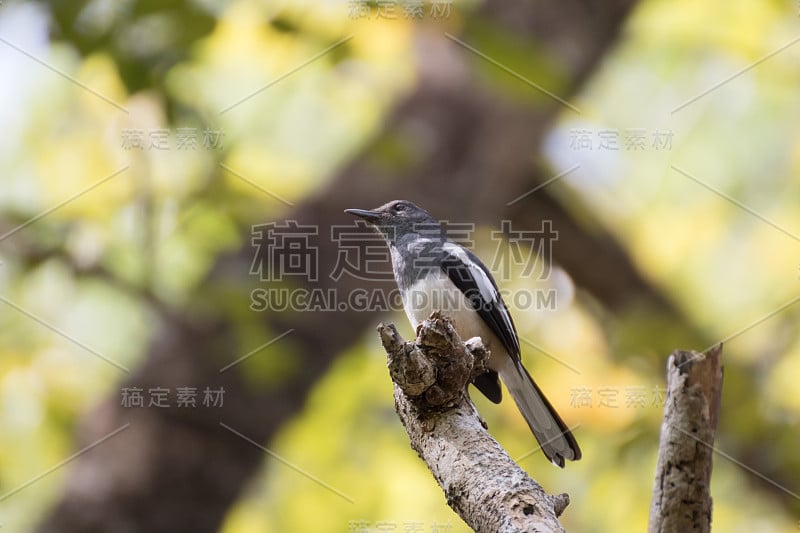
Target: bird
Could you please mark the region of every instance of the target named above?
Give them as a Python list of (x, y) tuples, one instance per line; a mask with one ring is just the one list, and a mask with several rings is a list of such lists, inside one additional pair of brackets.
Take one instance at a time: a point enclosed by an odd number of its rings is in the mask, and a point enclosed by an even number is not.
[(394, 200), (374, 209), (345, 209), (346, 213), (361, 218), (379, 231), (389, 247), (393, 271), (402, 299), (405, 312), (414, 329), (435, 310), (451, 319), (461, 339), (479, 337), (490, 352), (487, 371), (473, 380), (473, 385), (493, 403), (499, 403), (503, 397), (498, 377), (503, 381), (547, 458), (556, 466), (563, 468), (566, 460), (579, 460), (582, 454), (576, 439), (522, 364), (520, 344), (514, 323), (491, 272), (473, 252), (448, 238), (442, 225), (424, 209), (407, 200)]

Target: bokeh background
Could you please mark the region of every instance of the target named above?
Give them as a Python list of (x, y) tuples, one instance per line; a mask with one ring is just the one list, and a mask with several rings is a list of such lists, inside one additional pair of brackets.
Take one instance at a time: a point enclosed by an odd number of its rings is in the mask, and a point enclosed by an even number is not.
[[(552, 249), (555, 308), (514, 310), (527, 365), (576, 434), (585, 457), (559, 471), (544, 460), (513, 404), (474, 399), (498, 441), (550, 492), (569, 492), (572, 502), (561, 521), (569, 531), (642, 531), (646, 526), (657, 448), (666, 357), (675, 348), (702, 350), (724, 339), (725, 383), (712, 482), (716, 531), (796, 531), (800, 525), (799, 393), (800, 239), (800, 8), (795, 1), (480, 1), (426, 2), (127, 0), (26, 2), (0, 1), (0, 501), (2, 531), (80, 532), (467, 531), (409, 445), (392, 407), (392, 389), (374, 327), (381, 320), (395, 321), (408, 338), (412, 332), (401, 312), (253, 309), (252, 292), (263, 288), (390, 291), (392, 281), (330, 275), (340, 255), (330, 227), (352, 223), (341, 209), (373, 206), (404, 196), (448, 221), (477, 223), (473, 244), (480, 255), (491, 258), (499, 247), (492, 235), (508, 219), (515, 229), (537, 230), (546, 219), (560, 235)], [(286, 258), (254, 243), (253, 226), (288, 222), (311, 227), (317, 275), (264, 280)], [(514, 271), (501, 283), (511, 291), (530, 289), (531, 280)], [(178, 388), (196, 389), (196, 407), (178, 405)], [(167, 407), (148, 405), (158, 389), (168, 390)], [(204, 401), (204, 390), (225, 390), (219, 405)], [(125, 403), (137, 388), (145, 395), (142, 408)]]

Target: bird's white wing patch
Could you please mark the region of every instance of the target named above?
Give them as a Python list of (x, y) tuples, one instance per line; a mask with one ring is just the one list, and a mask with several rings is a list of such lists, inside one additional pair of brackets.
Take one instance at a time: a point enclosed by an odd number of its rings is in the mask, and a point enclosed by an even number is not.
[(443, 245), (443, 249), (447, 252), (456, 257), (468, 268), (470, 275), (475, 281), (483, 300), (487, 302), (498, 302), (499, 298), (497, 291), (486, 273), (480, 266), (471, 260), (465, 250), (461, 247), (453, 243), (448, 242)]

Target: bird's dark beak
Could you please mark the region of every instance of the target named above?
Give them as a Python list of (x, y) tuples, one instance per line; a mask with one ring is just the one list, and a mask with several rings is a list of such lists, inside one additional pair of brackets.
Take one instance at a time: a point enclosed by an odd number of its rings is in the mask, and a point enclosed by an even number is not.
[(375, 211), (359, 209), (345, 209), (345, 212), (352, 215), (365, 219), (368, 222), (373, 224), (378, 222), (382, 214), (378, 211)]

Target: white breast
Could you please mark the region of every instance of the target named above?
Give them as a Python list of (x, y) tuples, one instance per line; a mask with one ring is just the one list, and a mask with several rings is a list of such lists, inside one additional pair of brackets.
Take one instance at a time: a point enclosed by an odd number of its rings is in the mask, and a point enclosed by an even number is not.
[(439, 311), (444, 315), (452, 319), (456, 330), (464, 341), (474, 337), (480, 337), (488, 348), (502, 349), (502, 345), (474, 309), (469, 301), (463, 294), (450, 280), (444, 272), (440, 271), (416, 282), (402, 294), (405, 311), (414, 329), (434, 311)]

